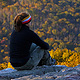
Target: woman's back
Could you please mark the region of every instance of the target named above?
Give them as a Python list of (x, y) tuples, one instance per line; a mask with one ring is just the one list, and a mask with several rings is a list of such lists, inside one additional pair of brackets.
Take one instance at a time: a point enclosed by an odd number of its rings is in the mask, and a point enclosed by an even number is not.
[[(28, 67), (29, 65), (31, 66), (32, 64), (30, 65), (30, 61), (31, 63), (32, 61), (33, 59), (33, 62), (35, 67), (35, 62), (37, 62), (36, 65), (38, 65), (38, 63), (41, 59), (42, 58), (41, 55), (43, 56), (44, 54), (44, 50), (48, 50), (49, 48), (49, 47), (48, 43), (44, 42), (35, 32), (29, 29), (31, 22), (30, 24), (31, 18), (30, 14), (25, 13), (21, 13), (15, 17), (14, 21), (14, 25), (15, 29), (12, 33), (10, 39), (10, 51), (9, 56), (10, 54), (10, 60), (11, 64), (15, 67), (19, 67), (24, 65), (28, 62), (29, 62)], [(39, 53), (39, 54), (35, 52), (35, 53), (33, 51), (33, 54), (31, 53), (30, 52), (30, 48), (32, 44), (33, 43), (34, 43), (39, 47), (39, 51), (38, 50)], [(35, 58), (35, 55), (32, 55), (35, 54), (36, 53), (37, 56)], [(40, 54), (40, 49), (42, 51)], [(38, 48), (36, 49), (37, 51), (38, 49)], [(34, 57), (32, 58), (31, 56), (32, 56)], [(48, 56), (49, 58), (49, 53)]]
[[(31, 38), (30, 35), (32, 34), (30, 33), (31, 31), (29, 30), (29, 28), (25, 26), (23, 26), (22, 30), (20, 32), (17, 32), (15, 30), (12, 32), (12, 34), (11, 34), (11, 38), (10, 38), (10, 58), (11, 60), (10, 61), (11, 61), (11, 63), (18, 63), (20, 61), (22, 63), (23, 62), (23, 63), (27, 61), (29, 57), (31, 55), (29, 54), (29, 50), (32, 43), (30, 40)], [(19, 61), (18, 58), (19, 58)], [(25, 59), (26, 58), (26, 59)], [(20, 60), (21, 60), (21, 61)]]

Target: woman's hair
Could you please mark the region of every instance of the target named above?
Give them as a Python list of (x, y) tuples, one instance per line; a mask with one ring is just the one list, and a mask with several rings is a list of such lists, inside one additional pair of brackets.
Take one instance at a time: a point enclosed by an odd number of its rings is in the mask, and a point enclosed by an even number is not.
[[(29, 13), (23, 12), (23, 13), (20, 13), (14, 18), (14, 27), (15, 27), (15, 29), (18, 32), (21, 30), (23, 24), (26, 24), (29, 23), (31, 21), (31, 17)], [(26, 20), (28, 19), (28, 21), (27, 22), (25, 21)], [(27, 18), (25, 19), (25, 18)]]

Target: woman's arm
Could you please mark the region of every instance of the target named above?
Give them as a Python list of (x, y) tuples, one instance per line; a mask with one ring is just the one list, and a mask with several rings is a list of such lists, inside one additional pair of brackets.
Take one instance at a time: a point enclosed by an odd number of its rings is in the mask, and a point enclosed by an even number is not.
[(32, 42), (39, 46), (43, 49), (48, 50), (49, 48), (49, 44), (43, 41), (37, 34), (32, 31), (31, 32), (31, 38)]

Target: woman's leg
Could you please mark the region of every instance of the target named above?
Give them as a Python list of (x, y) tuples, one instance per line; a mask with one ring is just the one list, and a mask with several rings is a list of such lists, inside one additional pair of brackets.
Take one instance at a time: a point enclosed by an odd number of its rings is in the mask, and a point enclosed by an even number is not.
[(30, 49), (30, 55), (31, 57), (28, 63), (30, 63), (27, 65), (33, 65), (31, 66), (36, 67), (38, 65), (44, 54), (44, 50), (42, 49), (38, 46), (35, 46), (37, 45), (33, 43)]
[[(37, 61), (39, 61), (39, 62), (37, 65), (41, 66), (41, 65), (51, 65), (52, 62), (52, 60), (48, 50), (39, 49), (42, 51), (43, 50), (43, 52), (40, 52), (41, 51), (37, 52), (38, 53), (38, 57), (39, 55), (42, 55), (40, 58), (37, 59), (37, 58), (34, 57), (34, 59), (36, 59), (35, 61), (37, 60)], [(40, 48), (40, 47), (33, 43), (30, 49), (30, 52), (32, 56), (34, 55), (34, 50), (38, 51), (36, 49), (36, 47), (39, 47)], [(36, 52), (35, 52), (36, 56), (37, 56)], [(36, 62), (35, 62), (36, 63)], [(36, 65), (36, 64), (35, 65)]]
[(52, 61), (51, 57), (48, 50), (44, 50), (44, 54), (43, 57), (39, 63), (38, 66), (47, 65), (51, 65)]
[(48, 51), (40, 48), (40, 47), (33, 43), (31, 46), (30, 51), (30, 56), (31, 56), (27, 63), (23, 66), (19, 67), (17, 67), (14, 69), (21, 70), (26, 70), (24, 69), (29, 70), (37, 66), (37, 65), (41, 66), (42, 65), (50, 65), (51, 63), (51, 59), (50, 55)]
[(29, 70), (37, 66), (42, 58), (44, 54), (44, 50), (40, 48), (40, 47), (33, 43), (31, 46), (30, 51), (30, 56), (31, 56), (27, 63), (23, 66), (19, 67), (15, 67), (15, 69), (20, 70)]

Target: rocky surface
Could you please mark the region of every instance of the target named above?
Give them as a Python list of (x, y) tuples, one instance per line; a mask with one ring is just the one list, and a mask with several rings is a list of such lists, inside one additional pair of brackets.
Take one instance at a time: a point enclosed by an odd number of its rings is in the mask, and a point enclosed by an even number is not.
[(0, 71), (0, 80), (80, 80), (80, 65), (79, 65), (75, 67), (69, 67), (58, 65), (53, 65), (49, 66), (43, 65), (45, 66), (38, 66), (31, 70), (26, 70), (20, 71), (14, 70), (10, 68), (5, 69)]

